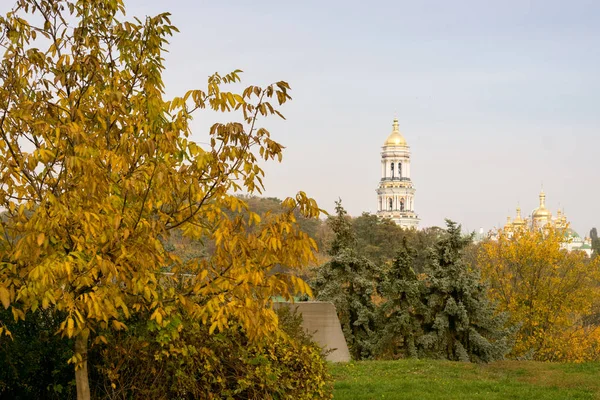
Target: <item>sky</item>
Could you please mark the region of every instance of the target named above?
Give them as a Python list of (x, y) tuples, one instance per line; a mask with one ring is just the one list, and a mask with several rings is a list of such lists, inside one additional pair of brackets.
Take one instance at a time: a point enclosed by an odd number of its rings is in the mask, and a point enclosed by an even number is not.
[[(576, 230), (584, 237), (594, 225), (600, 228), (600, 216), (597, 154), (600, 150), (600, 3), (596, 0), (385, 1), (177, 0), (125, 0), (129, 17), (169, 12), (180, 31), (170, 41), (164, 76), (168, 96), (180, 95), (189, 89), (205, 88), (208, 75), (241, 68), (243, 85), (265, 85), (281, 79), (291, 84), (293, 101), (281, 109), (287, 119), (262, 121), (276, 140), (286, 146), (282, 163), (266, 163), (265, 195), (284, 198), (302, 190), (315, 199), (324, 210), (332, 211), (338, 197), (352, 216), (376, 211), (381, 146), (391, 131), (394, 115), (412, 151), (412, 178), (416, 188), (415, 209), (423, 227), (444, 225), (444, 218), (454, 219), (470, 230), (504, 225), (507, 215), (513, 216), (518, 203), (526, 217), (537, 205), (542, 184), (553, 215), (560, 206)], [(209, 125), (226, 117), (202, 111), (193, 122), (194, 139), (206, 142)]]

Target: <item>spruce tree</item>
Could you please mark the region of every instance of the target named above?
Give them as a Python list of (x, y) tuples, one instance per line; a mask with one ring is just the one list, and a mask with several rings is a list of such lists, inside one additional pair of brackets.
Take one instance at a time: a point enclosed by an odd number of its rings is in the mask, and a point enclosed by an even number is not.
[(335, 305), (350, 352), (354, 359), (372, 358), (375, 336), (376, 306), (373, 301), (376, 291), (376, 284), (379, 274), (379, 268), (364, 257), (357, 255), (356, 238), (347, 214), (339, 199), (336, 203), (336, 215), (327, 221), (335, 235), (328, 253), (331, 257), (330, 261), (320, 266), (317, 270), (317, 274), (312, 286), (317, 300), (330, 301)]
[(385, 275), (381, 285), (381, 292), (385, 300), (379, 309), (381, 331), (378, 346), (378, 354), (384, 358), (413, 357), (418, 357), (416, 341), (423, 333), (422, 328), (423, 320), (426, 310), (423, 301), (424, 287), (423, 282), (418, 279), (414, 269), (414, 262), (417, 252), (407, 244), (405, 237), (393, 263)]
[(600, 253), (600, 238), (598, 237), (598, 233), (596, 228), (595, 227), (591, 229), (590, 233), (591, 245), (593, 253), (592, 252), (592, 257), (597, 257)]
[(497, 314), (487, 295), (487, 286), (481, 281), (479, 271), (471, 267), (464, 259), (463, 252), (472, 240), (472, 236), (462, 236), (461, 227), (448, 219), (446, 233), (430, 251), (427, 277), (424, 283), (426, 289), (424, 296), (427, 311), (422, 328), (425, 334), (416, 341), (421, 356), (443, 358), (451, 360), (487, 362), (500, 359), (510, 350), (510, 339), (513, 329), (506, 327), (507, 315)]

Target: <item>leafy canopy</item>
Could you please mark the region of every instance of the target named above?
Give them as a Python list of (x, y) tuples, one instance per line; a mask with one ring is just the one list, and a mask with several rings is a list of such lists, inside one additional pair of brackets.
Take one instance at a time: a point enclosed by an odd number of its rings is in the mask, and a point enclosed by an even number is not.
[(598, 308), (600, 269), (600, 258), (590, 260), (582, 250), (569, 252), (561, 248), (565, 238), (565, 232), (559, 229), (547, 228), (542, 231), (518, 231), (511, 236), (499, 231), (497, 240), (484, 242), (478, 258), (483, 277), (490, 282), (490, 297), (498, 303), (499, 309), (510, 313), (511, 320), (520, 326), (511, 355), (515, 357), (529, 357), (537, 360), (556, 361), (576, 361), (599, 360), (600, 328), (597, 323), (588, 323), (588, 319)]
[[(195, 319), (210, 324), (210, 332), (227, 327), (229, 318), (236, 318), (250, 336), (275, 330), (276, 316), (268, 306), (273, 294), (287, 296), (310, 289), (292, 274), (270, 274), (275, 265), (297, 268), (312, 260), (316, 243), (297, 227), (294, 209), (309, 217), (317, 217), (320, 209), (303, 192), (282, 202), (286, 211), (262, 221), (255, 213), (243, 213), (247, 206), (234, 192), (260, 193), (263, 188), (260, 160), (282, 160), (282, 146), (257, 124), (259, 118), (280, 114), (277, 108), (290, 100), (288, 83), (281, 81), (264, 87), (249, 86), (240, 93), (225, 90), (227, 85), (240, 83), (240, 71), (209, 77), (206, 90), (193, 90), (170, 100), (164, 98), (163, 57), (168, 38), (177, 31), (166, 13), (143, 19), (126, 19), (123, 0), (18, 0), (14, 8), (0, 19), (0, 205), (5, 211), (0, 222), (0, 302), (20, 321), (39, 308), (55, 308), (64, 316), (57, 333), (78, 340), (77, 352), (71, 361), (82, 362), (88, 338), (106, 342), (102, 329), (125, 329), (128, 316), (145, 311), (157, 327), (176, 331), (179, 308)], [(204, 148), (192, 140), (189, 123), (195, 110), (208, 109), (238, 115), (240, 121), (214, 124), (210, 130), (210, 144)], [(182, 260), (164, 248), (164, 239), (177, 229), (187, 238), (215, 241), (213, 254)], [(2, 325), (0, 332), (11, 334)]]

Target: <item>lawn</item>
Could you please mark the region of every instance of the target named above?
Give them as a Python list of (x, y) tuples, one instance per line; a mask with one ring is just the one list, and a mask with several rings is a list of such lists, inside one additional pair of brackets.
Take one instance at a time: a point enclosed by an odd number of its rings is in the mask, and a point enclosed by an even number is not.
[(334, 396), (335, 400), (354, 399), (364, 400), (371, 399), (483, 399), (487, 400), (502, 399), (600, 399), (600, 363), (572, 364), (506, 361), (480, 365), (476, 364), (441, 361), (401, 360), (397, 361), (366, 361), (331, 365), (331, 371), (335, 379)]

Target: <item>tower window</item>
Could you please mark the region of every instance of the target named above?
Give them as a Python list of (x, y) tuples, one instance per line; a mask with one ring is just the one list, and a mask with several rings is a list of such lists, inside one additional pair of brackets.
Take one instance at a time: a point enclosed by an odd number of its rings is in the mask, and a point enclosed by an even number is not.
[(402, 164), (400, 161), (398, 164), (398, 177), (401, 178), (402, 176)]
[(389, 202), (389, 209), (390, 211), (393, 210), (393, 201), (390, 197)]
[(400, 202), (400, 211), (404, 211), (404, 199), (401, 199)]
[(394, 164), (392, 161), (391, 166), (391, 177), (394, 178)]

